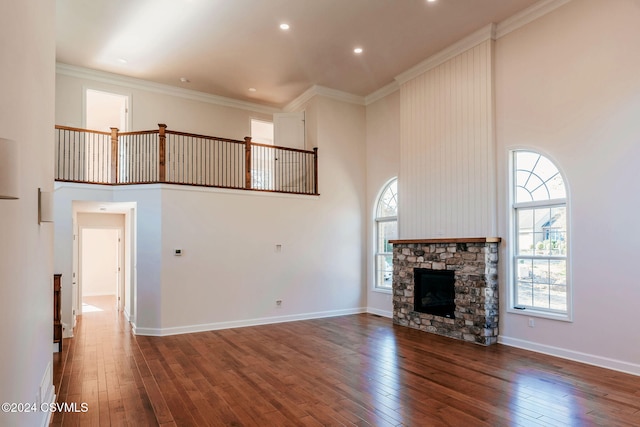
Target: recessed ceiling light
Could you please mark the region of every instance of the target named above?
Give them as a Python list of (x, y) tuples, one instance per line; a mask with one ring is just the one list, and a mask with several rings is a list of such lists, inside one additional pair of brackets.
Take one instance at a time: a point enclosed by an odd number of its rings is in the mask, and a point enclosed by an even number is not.
[(256, 92), (258, 90), (255, 88), (251, 87), (247, 89), (249, 90), (248, 91), (252, 92)]
[(289, 30), (290, 28), (289, 24), (283, 23), (279, 25), (280, 29), (285, 30)]
[(123, 64), (127, 64), (129, 62), (126, 59), (122, 58), (118, 58), (117, 60), (118, 62)]
[(190, 81), (189, 79), (185, 77), (181, 77), (180, 80), (183, 83), (189, 83)]
[(353, 52), (357, 54), (361, 54), (363, 51), (363, 49), (359, 47), (355, 48), (354, 48)]
[(432, 2), (436, 2), (436, 0), (427, 0), (427, 2), (432, 3)]

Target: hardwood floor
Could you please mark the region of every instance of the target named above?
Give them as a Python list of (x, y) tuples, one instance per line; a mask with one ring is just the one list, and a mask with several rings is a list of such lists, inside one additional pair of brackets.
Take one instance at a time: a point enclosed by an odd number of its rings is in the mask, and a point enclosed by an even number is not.
[(366, 314), (163, 337), (133, 337), (127, 323), (111, 309), (112, 303), (96, 301), (104, 311), (83, 314), (74, 339), (65, 339), (63, 355), (55, 359), (55, 379), (59, 402), (88, 402), (89, 410), (85, 413), (55, 413), (52, 425), (272, 426), (400, 426), (640, 426), (640, 377), (625, 374), (500, 345), (483, 347), (393, 325), (389, 319)]
[[(83, 300), (89, 304), (83, 308), (83, 314), (79, 319), (73, 338), (63, 340), (63, 353), (54, 353), (54, 383), (58, 402), (75, 403), (79, 411), (56, 412), (52, 418), (52, 426), (75, 426), (96, 425), (108, 426), (129, 425), (134, 426), (157, 425), (150, 398), (145, 388), (138, 365), (142, 358), (134, 337), (131, 333), (129, 324), (114, 309), (115, 297), (88, 297)], [(83, 413), (80, 409), (81, 403), (88, 403), (88, 411)]]

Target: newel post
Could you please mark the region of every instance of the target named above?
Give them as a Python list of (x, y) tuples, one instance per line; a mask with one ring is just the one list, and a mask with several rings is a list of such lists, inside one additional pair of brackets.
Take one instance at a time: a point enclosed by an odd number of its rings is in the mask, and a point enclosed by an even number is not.
[(318, 191), (318, 147), (314, 147), (313, 149), (314, 153), (314, 194), (319, 194)]
[(251, 189), (252, 182), (251, 175), (251, 137), (249, 136), (244, 138), (245, 142), (245, 189)]
[(111, 126), (111, 166), (110, 164), (111, 172), (111, 183), (118, 183), (118, 168), (119, 170), (118, 163), (118, 135), (119, 129)]
[(166, 132), (167, 124), (158, 124), (159, 128), (159, 163), (158, 167), (159, 177), (159, 182), (166, 182), (166, 166), (165, 168), (166, 160)]

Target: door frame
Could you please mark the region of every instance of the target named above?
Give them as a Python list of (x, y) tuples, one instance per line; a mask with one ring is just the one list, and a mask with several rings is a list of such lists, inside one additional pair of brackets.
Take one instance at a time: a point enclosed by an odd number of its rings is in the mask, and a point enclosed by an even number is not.
[[(83, 257), (83, 231), (87, 229), (100, 230), (98, 229), (111, 230), (116, 230), (117, 234), (117, 241), (116, 245), (117, 257), (116, 292), (116, 311), (122, 311), (125, 303), (126, 296), (124, 286), (126, 269), (124, 259), (124, 226), (88, 225), (78, 226), (77, 272), (76, 274), (77, 290), (77, 301), (75, 309), (75, 314), (82, 314), (83, 289), (82, 278), (82, 271), (84, 262)], [(126, 217), (123, 213), (124, 221), (126, 221)]]

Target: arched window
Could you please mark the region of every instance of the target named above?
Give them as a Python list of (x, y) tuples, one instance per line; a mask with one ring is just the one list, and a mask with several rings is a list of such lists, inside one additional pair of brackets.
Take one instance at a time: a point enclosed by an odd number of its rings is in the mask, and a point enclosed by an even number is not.
[(392, 290), (392, 275), (393, 271), (392, 262), (392, 255), (393, 249), (389, 241), (397, 238), (397, 179), (395, 178), (386, 184), (381, 192), (376, 205), (375, 220), (375, 289), (386, 290)]
[(511, 280), (511, 309), (533, 314), (537, 313), (553, 317), (568, 318), (570, 309), (569, 303), (570, 299), (568, 273), (568, 260), (567, 256), (569, 248), (568, 229), (567, 192), (564, 179), (555, 164), (543, 155), (530, 151), (513, 151), (512, 206), (512, 236), (513, 272)]

